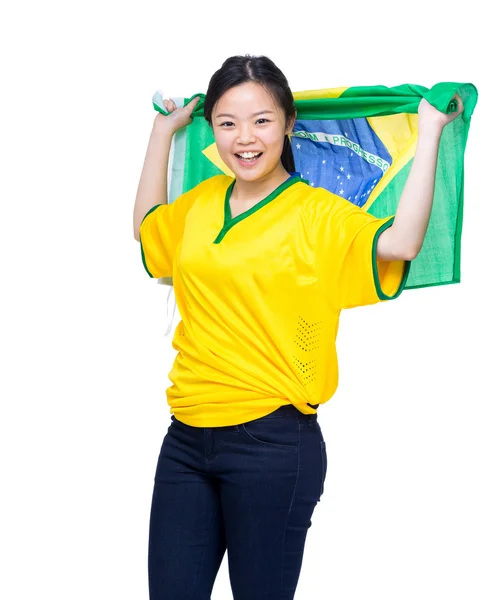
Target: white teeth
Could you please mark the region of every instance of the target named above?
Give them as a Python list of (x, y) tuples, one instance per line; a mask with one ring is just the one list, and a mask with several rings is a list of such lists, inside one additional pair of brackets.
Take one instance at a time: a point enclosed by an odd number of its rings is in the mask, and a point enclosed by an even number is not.
[(256, 156), (260, 156), (258, 155), (262, 153), (245, 152), (247, 153), (240, 153), (238, 154), (244, 158), (251, 158)]

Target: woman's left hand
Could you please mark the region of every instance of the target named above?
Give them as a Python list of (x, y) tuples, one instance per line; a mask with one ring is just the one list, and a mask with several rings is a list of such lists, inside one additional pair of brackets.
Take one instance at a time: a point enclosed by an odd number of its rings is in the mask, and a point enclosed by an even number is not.
[(421, 128), (430, 129), (434, 127), (438, 128), (441, 131), (446, 125), (454, 120), (463, 112), (464, 108), (462, 100), (456, 92), (453, 99), (457, 100), (458, 106), (456, 111), (448, 114), (438, 110), (433, 106), (424, 98), (420, 102), (418, 108), (419, 122), (418, 126)]

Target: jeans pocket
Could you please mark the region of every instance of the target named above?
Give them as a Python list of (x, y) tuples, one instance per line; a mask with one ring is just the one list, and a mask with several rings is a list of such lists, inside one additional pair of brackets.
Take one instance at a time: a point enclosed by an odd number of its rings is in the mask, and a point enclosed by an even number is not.
[(325, 441), (321, 441), (320, 444), (322, 469), (321, 474), (321, 487), (320, 498), (322, 494), (323, 496), (324, 488), (324, 483), (326, 478), (327, 468), (327, 458), (326, 445)]
[(268, 418), (263, 417), (242, 424), (241, 429), (250, 439), (258, 443), (267, 446), (292, 450), (297, 450), (299, 446), (299, 422), (297, 418), (289, 417), (284, 417)]

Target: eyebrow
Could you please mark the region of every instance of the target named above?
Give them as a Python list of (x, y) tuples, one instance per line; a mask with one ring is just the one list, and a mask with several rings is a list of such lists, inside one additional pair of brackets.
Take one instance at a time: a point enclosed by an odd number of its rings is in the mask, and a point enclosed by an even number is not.
[[(251, 116), (256, 116), (265, 113), (273, 113), (274, 115), (274, 111), (268, 110), (263, 110), (252, 114)], [(224, 113), (216, 115), (216, 118), (225, 117), (230, 117), (235, 118), (235, 116), (230, 114)]]

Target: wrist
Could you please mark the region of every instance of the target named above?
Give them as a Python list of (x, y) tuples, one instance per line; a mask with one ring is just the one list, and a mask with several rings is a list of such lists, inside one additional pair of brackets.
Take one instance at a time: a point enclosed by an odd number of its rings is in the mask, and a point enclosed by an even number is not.
[(418, 128), (418, 138), (424, 141), (439, 142), (442, 134), (443, 128), (441, 124), (431, 123), (419, 123)]
[(154, 121), (152, 129), (152, 135), (158, 137), (167, 137), (171, 139), (175, 133), (175, 132), (168, 122), (166, 117), (159, 112)]

